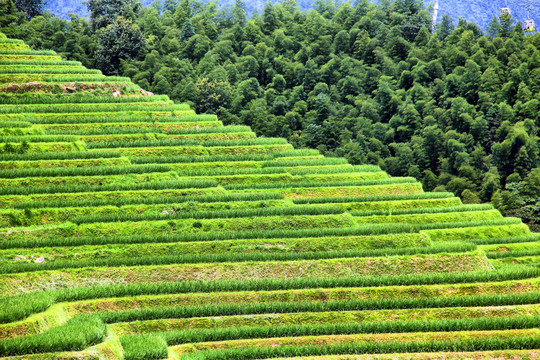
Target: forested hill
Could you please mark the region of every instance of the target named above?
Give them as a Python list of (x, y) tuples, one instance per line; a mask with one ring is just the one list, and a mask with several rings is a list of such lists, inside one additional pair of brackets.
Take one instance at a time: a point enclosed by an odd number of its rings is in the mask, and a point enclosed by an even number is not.
[[(462, 17), (469, 21), (477, 23), (483, 29), (487, 28), (489, 22), (494, 15), (498, 15), (500, 8), (504, 6), (504, 1), (474, 0), (461, 1), (455, 0), (439, 0), (439, 21), (444, 13), (456, 20)], [(46, 8), (56, 15), (67, 19), (69, 13), (75, 13), (81, 16), (88, 15), (88, 10), (83, 0), (49, 0)], [(510, 0), (508, 4), (517, 20), (523, 21), (526, 17), (526, 8), (523, 1)], [(248, 14), (251, 14), (263, 11), (264, 5), (267, 1), (263, 0), (247, 0), (245, 3)], [(298, 5), (301, 10), (307, 10), (326, 3), (325, 1), (299, 0)], [(218, 0), (218, 6), (225, 8), (232, 6), (235, 0)], [(539, 8), (534, 8), (530, 15), (534, 19), (540, 23)], [(142, 0), (143, 6), (148, 6), (152, 4), (153, 0)], [(425, 0), (424, 3), (428, 7), (432, 2), (432, 0)], [(276, 0), (271, 0), (272, 3), (279, 3), (282, 1)], [(338, 4), (345, 1), (337, 1)]]

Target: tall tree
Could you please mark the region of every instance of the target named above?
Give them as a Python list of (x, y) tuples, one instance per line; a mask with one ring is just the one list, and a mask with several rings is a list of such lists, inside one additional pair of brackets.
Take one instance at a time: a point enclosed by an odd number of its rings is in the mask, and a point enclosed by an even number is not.
[(176, 0), (165, 0), (164, 3), (163, 7), (163, 11), (169, 11), (172, 13), (174, 13), (175, 12), (178, 5), (178, 1)]
[(191, 22), (191, 19), (187, 19), (184, 24), (182, 28), (181, 39), (183, 42), (187, 41), (196, 34), (195, 31), (195, 30)]
[(278, 28), (279, 24), (278, 16), (273, 4), (269, 1), (265, 3), (265, 4), (263, 12), (263, 20), (264, 22), (263, 29), (267, 35), (271, 33), (277, 28)]
[(443, 14), (442, 20), (436, 25), (436, 31), (439, 36), (440, 39), (443, 40), (447, 38), (452, 32), (454, 30), (454, 26), (451, 18), (447, 14)]
[(47, 1), (41, 0), (15, 0), (15, 5), (20, 12), (26, 13), (27, 20), (28, 19), (44, 14), (44, 7), (47, 3)]
[(9, 37), (11, 37), (18, 32), (18, 26), (23, 20), (24, 15), (18, 11), (13, 1), (14, 0), (5, 0), (0, 2), (0, 31)]
[(502, 14), (500, 17), (500, 26), (498, 35), (501, 37), (509, 37), (512, 33), (515, 21), (515, 19), (509, 14)]
[(129, 20), (119, 17), (115, 22), (104, 29), (99, 38), (99, 45), (95, 55), (96, 66), (107, 75), (118, 75), (120, 71), (120, 64), (121, 60), (129, 60), (137, 58), (140, 52), (145, 46), (145, 39), (143, 34), (137, 25), (135, 25)]
[(97, 29), (105, 27), (113, 23), (117, 17), (122, 16), (128, 19), (133, 19), (138, 14), (142, 7), (142, 4), (140, 0), (88, 0), (87, 5), (92, 23), (93, 28)]
[(245, 3), (241, 0), (235, 0), (235, 1), (232, 8), (233, 22), (235, 24), (237, 24), (243, 27), (245, 26), (247, 22), (246, 7)]

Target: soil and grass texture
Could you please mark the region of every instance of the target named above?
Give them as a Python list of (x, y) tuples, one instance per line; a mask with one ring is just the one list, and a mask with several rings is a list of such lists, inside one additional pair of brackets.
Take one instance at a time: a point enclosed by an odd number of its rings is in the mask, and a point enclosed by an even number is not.
[(426, 193), (414, 178), (390, 177), (376, 165), (349, 165), (345, 159), (322, 157), (317, 150), (296, 149), (280, 138), (258, 138), (247, 126), (224, 126), (215, 115), (197, 114), (185, 104), (175, 104), (165, 96), (149, 93), (123, 77), (108, 77), (47, 51), (34, 51), (20, 41), (0, 36), (0, 270), (0, 359), (122, 359), (129, 360), (316, 359), (320, 360), (387, 359), (540, 359), (540, 237), (516, 218), (505, 218), (489, 204), (464, 204), (451, 193)]

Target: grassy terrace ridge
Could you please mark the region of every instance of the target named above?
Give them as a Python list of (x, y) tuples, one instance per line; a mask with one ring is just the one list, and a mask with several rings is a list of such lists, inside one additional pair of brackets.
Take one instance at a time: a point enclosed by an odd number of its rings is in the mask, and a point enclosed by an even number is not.
[(516, 218), (505, 218), (489, 204), (465, 204), (451, 193), (426, 193), (416, 178), (392, 177), (375, 165), (352, 165), (342, 158), (325, 158), (315, 149), (296, 149), (281, 138), (258, 138), (248, 126), (225, 125), (213, 114), (197, 114), (186, 104), (175, 104), (167, 96), (148, 93), (125, 77), (108, 77), (77, 62), (66, 61), (52, 51), (33, 50), (22, 42), (0, 35), (0, 299), (0, 359), (214, 360), (229, 359), (333, 360), (416, 359), (540, 359), (540, 237)]
[(421, 360), (450, 360), (463, 359), (474, 360), (497, 359), (503, 360), (508, 359), (537, 359), (540, 355), (540, 351), (536, 350), (508, 350), (504, 351), (485, 351), (451, 352), (403, 353), (381, 354), (342, 355), (329, 355), (302, 357), (274, 358), (278, 360), (362, 360), (412, 360), (416, 359)]

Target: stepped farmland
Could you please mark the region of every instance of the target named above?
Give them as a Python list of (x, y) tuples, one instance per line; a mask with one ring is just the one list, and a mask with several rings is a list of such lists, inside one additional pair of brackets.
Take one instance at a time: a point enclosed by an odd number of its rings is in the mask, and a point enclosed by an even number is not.
[(488, 204), (465, 205), (450, 193), (426, 193), (414, 178), (391, 177), (374, 165), (351, 166), (345, 159), (322, 157), (317, 150), (296, 149), (280, 138), (259, 138), (246, 126), (225, 126), (213, 115), (196, 114), (186, 104), (175, 104), (166, 97), (145, 92), (126, 78), (108, 77), (47, 51), (33, 51), (22, 42), (0, 35), (0, 228), (0, 357), (12, 359), (180, 359), (184, 360), (259, 359), (527, 359), (540, 358), (540, 238), (517, 218), (505, 218)]

